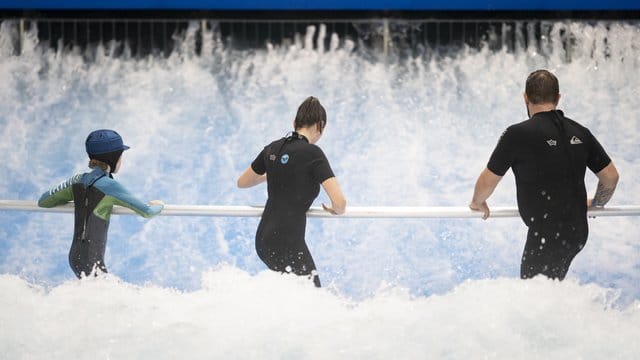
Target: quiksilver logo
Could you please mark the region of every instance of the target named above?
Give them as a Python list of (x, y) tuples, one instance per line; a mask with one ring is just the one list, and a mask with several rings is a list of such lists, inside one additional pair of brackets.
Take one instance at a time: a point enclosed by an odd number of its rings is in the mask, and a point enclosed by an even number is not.
[(557, 145), (557, 141), (553, 139), (550, 139), (546, 141), (549, 146), (555, 146)]
[(582, 142), (578, 137), (574, 136), (570, 139), (570, 144), (574, 145), (578, 144), (582, 144)]

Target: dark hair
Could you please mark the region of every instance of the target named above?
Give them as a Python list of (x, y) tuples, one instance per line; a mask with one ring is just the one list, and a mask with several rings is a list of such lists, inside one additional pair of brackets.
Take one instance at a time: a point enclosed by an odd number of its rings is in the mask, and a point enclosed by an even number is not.
[(327, 121), (325, 109), (317, 98), (310, 96), (299, 106), (294, 123), (295, 130), (302, 128), (311, 126), (315, 124), (319, 124), (319, 130), (322, 131), (326, 125)]
[(559, 89), (558, 78), (550, 72), (546, 70), (536, 70), (529, 75), (526, 81), (525, 92), (529, 101), (533, 104), (556, 103), (559, 98)]
[(106, 171), (105, 166), (110, 166), (110, 172), (116, 171), (115, 170), (118, 162), (124, 150), (119, 150), (111, 152), (102, 154), (98, 154), (90, 155), (90, 159), (89, 166), (90, 168), (99, 167)]

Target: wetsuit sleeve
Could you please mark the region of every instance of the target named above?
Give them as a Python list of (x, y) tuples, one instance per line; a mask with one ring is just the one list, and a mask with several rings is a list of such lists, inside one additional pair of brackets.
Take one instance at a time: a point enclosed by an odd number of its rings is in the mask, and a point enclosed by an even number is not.
[(607, 166), (612, 161), (602, 146), (591, 132), (587, 130), (591, 142), (591, 146), (588, 157), (587, 161), (587, 165), (591, 171), (595, 173), (599, 172)]
[(315, 147), (316, 151), (314, 152), (314, 156), (312, 160), (310, 165), (311, 175), (314, 180), (318, 183), (322, 183), (326, 180), (330, 178), (335, 176), (325, 155), (319, 147)]
[(160, 213), (164, 206), (162, 205), (151, 205), (144, 203), (132, 195), (132, 194), (116, 181), (109, 179), (106, 181), (94, 185), (104, 192), (105, 196), (109, 196), (114, 204), (128, 208), (147, 219)]
[(515, 131), (513, 127), (509, 127), (502, 134), (493, 152), (487, 165), (487, 167), (490, 171), (499, 176), (504, 176), (507, 171), (512, 165), (514, 161), (517, 148), (516, 147), (517, 142), (515, 138)]
[(77, 182), (78, 182), (82, 175), (75, 175), (75, 176), (63, 182), (46, 192), (42, 194), (38, 202), (38, 207), (49, 208), (65, 204), (73, 200), (73, 189), (72, 185)]
[(261, 175), (265, 173), (266, 171), (266, 166), (264, 158), (265, 153), (267, 148), (265, 147), (251, 164), (252, 169), (256, 174)]

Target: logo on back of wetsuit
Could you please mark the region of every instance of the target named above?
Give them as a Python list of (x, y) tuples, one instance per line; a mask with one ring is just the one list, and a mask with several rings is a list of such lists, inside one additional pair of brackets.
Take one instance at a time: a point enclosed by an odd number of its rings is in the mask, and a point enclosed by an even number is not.
[(549, 146), (556, 146), (557, 144), (556, 140), (552, 139), (550, 139), (546, 141)]
[(285, 154), (281, 156), (280, 162), (283, 164), (287, 164), (289, 160), (289, 155), (287, 154)]
[(582, 144), (582, 142), (578, 137), (574, 136), (570, 139), (570, 144), (574, 145), (581, 144)]

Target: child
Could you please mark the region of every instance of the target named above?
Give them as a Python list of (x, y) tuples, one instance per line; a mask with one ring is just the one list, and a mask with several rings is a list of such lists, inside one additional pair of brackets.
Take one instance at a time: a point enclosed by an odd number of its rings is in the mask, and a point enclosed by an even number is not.
[(104, 257), (110, 216), (114, 205), (124, 206), (131, 209), (145, 218), (149, 218), (160, 213), (164, 206), (163, 202), (158, 200), (151, 201), (147, 204), (142, 203), (117, 182), (113, 178), (112, 174), (117, 173), (121, 165), (121, 156), (124, 150), (130, 149), (123, 142), (121, 136), (113, 130), (96, 130), (89, 134), (85, 142), (86, 150), (90, 159), (89, 164), (91, 172), (76, 175), (43, 194), (38, 201), (38, 206), (48, 208), (65, 204), (73, 200), (75, 204), (75, 217), (74, 236), (69, 255), (69, 262), (72, 269), (78, 278), (94, 273), (107, 271), (104, 261)]

